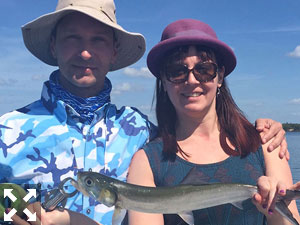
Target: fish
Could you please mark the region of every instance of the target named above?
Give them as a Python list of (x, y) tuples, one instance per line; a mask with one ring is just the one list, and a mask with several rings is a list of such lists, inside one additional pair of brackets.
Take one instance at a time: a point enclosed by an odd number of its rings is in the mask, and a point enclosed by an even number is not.
[[(93, 172), (78, 172), (76, 182), (73, 178), (71, 182), (74, 187), (85, 195), (90, 197), (109, 207), (115, 206), (115, 208), (112, 220), (112, 225), (120, 224), (125, 216), (127, 210), (137, 211), (147, 213), (170, 214), (177, 214), (186, 222), (191, 225), (195, 223), (192, 213), (193, 210), (201, 209), (220, 205), (230, 203), (242, 210), (242, 202), (252, 197), (258, 191), (256, 186), (243, 184), (233, 183), (193, 184), (187, 184), (185, 183), (169, 187), (151, 187), (143, 186), (127, 183), (99, 173)], [(283, 196), (276, 204), (276, 209), (294, 225), (300, 225), (285, 204)], [(287, 190), (288, 200), (300, 199), (300, 191)]]

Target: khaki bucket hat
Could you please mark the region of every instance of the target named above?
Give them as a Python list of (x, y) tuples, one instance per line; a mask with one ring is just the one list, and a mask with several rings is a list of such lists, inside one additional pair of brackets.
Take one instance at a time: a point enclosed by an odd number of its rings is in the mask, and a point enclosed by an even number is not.
[(22, 26), (22, 32), (25, 45), (30, 52), (39, 59), (47, 64), (54, 66), (57, 66), (57, 61), (52, 55), (50, 49), (50, 40), (52, 32), (59, 20), (66, 15), (73, 12), (79, 12), (91, 17), (113, 28), (117, 41), (117, 54), (115, 63), (111, 67), (111, 71), (123, 68), (132, 64), (139, 60), (143, 55), (145, 51), (145, 40), (142, 34), (125, 31), (121, 26), (117, 24), (115, 13), (115, 5), (113, 0), (58, 0), (58, 3), (55, 12), (44, 15)]

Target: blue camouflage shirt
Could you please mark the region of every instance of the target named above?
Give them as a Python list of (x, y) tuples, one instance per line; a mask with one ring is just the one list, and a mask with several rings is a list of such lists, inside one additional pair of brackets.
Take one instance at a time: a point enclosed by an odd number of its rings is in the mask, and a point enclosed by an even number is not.
[[(77, 172), (91, 170), (125, 181), (129, 165), (133, 154), (147, 142), (154, 127), (137, 109), (130, 107), (123, 107), (118, 110), (115, 105), (108, 103), (96, 110), (93, 121), (89, 124), (79, 122), (78, 115), (74, 109), (62, 101), (56, 101), (49, 88), (49, 81), (44, 83), (41, 99), (25, 107), (6, 114), (0, 117), (0, 182), (39, 184), (43, 193), (54, 188), (66, 177), (72, 177), (76, 179)], [(109, 208), (79, 193), (68, 200), (66, 208), (82, 213), (105, 225), (111, 224), (111, 219), (114, 207)]]

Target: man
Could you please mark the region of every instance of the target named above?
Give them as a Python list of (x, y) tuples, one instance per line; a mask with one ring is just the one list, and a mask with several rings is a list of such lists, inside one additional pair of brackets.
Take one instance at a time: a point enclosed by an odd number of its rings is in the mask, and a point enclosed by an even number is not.
[[(136, 109), (129, 107), (123, 107), (118, 110), (110, 101), (111, 83), (106, 76), (109, 71), (117, 70), (132, 64), (142, 57), (145, 50), (145, 41), (141, 34), (127, 32), (116, 22), (114, 1), (110, 0), (59, 0), (56, 11), (43, 16), (27, 24), (22, 28), (24, 43), (31, 53), (47, 64), (59, 67), (44, 84), (41, 99), (25, 107), (3, 115), (0, 119), (0, 168), (6, 168), (6, 172), (1, 173), (0, 182), (29, 183), (39, 184), (43, 193), (57, 187), (62, 180), (67, 177), (76, 177), (77, 171), (90, 170), (125, 181), (128, 168), (132, 155), (148, 141), (151, 136), (156, 134), (154, 126)], [(76, 223), (85, 224), (92, 222), (88, 217), (102, 224), (111, 224), (113, 208), (108, 208), (86, 197), (79, 193), (68, 200), (66, 207), (69, 211), (60, 212), (56, 210), (42, 216), (43, 224), (59, 221), (68, 223), (76, 218)], [(282, 130), (278, 124), (271, 120), (266, 120), (273, 124), (268, 135), (272, 136), (275, 129), (278, 136), (274, 144), (283, 139)], [(260, 121), (261, 130), (265, 130), (266, 121)], [(15, 217), (16, 224), (25, 224), (20, 218)], [(79, 212), (87, 216), (74, 215), (72, 211)], [(282, 149), (286, 148), (285, 141)]]

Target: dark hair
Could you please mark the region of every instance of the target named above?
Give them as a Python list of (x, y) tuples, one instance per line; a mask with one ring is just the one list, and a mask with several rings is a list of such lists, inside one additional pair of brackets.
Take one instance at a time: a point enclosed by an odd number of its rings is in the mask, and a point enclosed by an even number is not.
[[(243, 113), (235, 103), (227, 86), (225, 78), (216, 99), (216, 110), (220, 127), (220, 134), (228, 138), (230, 142), (234, 145), (237, 151), (232, 150), (230, 151), (226, 151), (226, 145), (224, 148), (224, 143), (220, 143), (226, 153), (232, 155), (239, 155), (243, 157), (247, 156), (250, 152), (255, 152), (260, 144), (260, 137), (254, 126), (247, 120)], [(176, 128), (177, 118), (176, 111), (167, 94), (163, 87), (161, 79), (157, 77), (156, 84), (156, 115), (158, 124), (159, 134), (163, 142), (163, 154), (164, 158), (173, 161), (175, 160), (176, 154), (178, 151), (184, 158), (189, 156), (178, 146), (176, 139)], [(161, 65), (161, 77), (164, 73), (163, 71), (165, 65), (172, 62), (174, 60), (182, 60), (184, 57), (186, 51), (187, 53), (188, 46), (173, 49), (166, 54), (167, 56)], [(200, 46), (197, 46), (200, 58), (213, 59), (214, 54), (211, 54), (211, 49), (204, 48)], [(218, 64), (218, 55), (216, 60)], [(217, 66), (221, 68), (222, 64)]]

